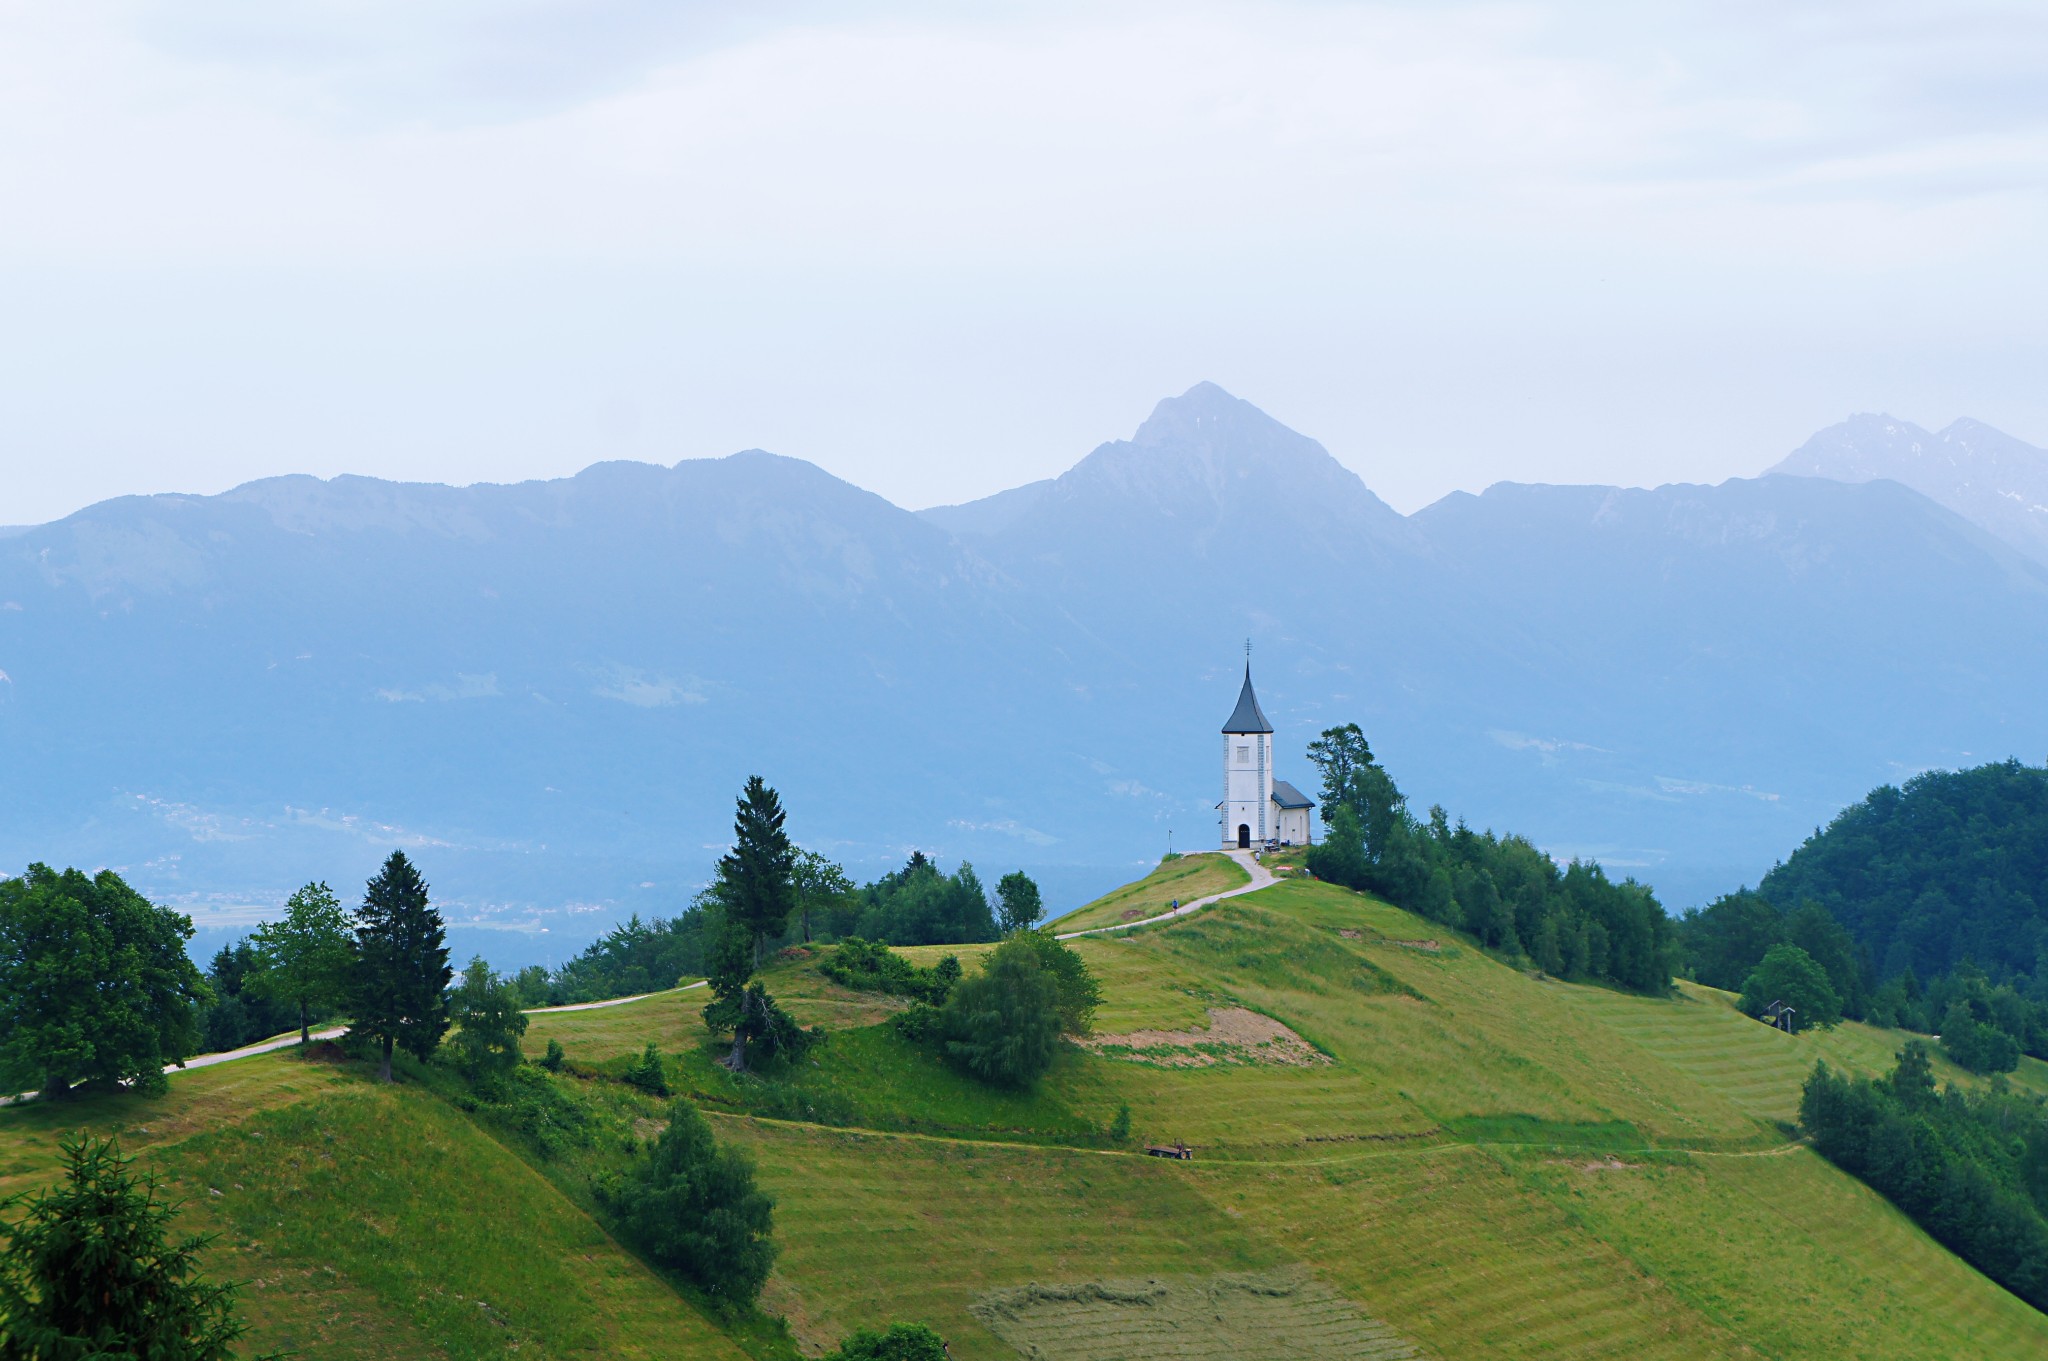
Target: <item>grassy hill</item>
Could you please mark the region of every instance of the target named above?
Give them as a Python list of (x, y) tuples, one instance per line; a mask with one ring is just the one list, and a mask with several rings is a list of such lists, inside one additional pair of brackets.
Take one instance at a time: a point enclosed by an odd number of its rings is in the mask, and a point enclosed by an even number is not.
[[(697, 1017), (701, 988), (597, 1010), (535, 1015), (529, 1049), (557, 1038), (624, 1125), (644, 1129), (660, 1107), (601, 1080), (654, 1039), (721, 1136), (749, 1146), (776, 1198), (782, 1257), (764, 1300), (813, 1354), (859, 1324), (918, 1317), (939, 1327), (963, 1361), (1031, 1352), (1050, 1361), (1244, 1354), (1242, 1338), (1268, 1338), (1274, 1354), (1469, 1357), (2034, 1357), (2048, 1352), (2048, 1323), (1790, 1137), (1799, 1085), (1817, 1057), (1856, 1073), (1884, 1070), (1903, 1037), (1863, 1026), (1789, 1037), (1740, 1017), (1727, 995), (1691, 986), (1658, 1000), (1527, 976), (1395, 908), (1325, 885), (1293, 880), (1166, 925), (1077, 941), (1108, 994), (1089, 1048), (1068, 1048), (1035, 1093), (1001, 1094), (967, 1081), (881, 1024), (895, 1003), (842, 989), (817, 972), (823, 952), (787, 951), (766, 980), (792, 1011), (833, 1031), (818, 1057), (779, 1079), (737, 1078), (712, 1064)], [(59, 1124), (118, 1129), (189, 1196), (193, 1222), (222, 1231), (214, 1269), (246, 1280), (261, 1342), (329, 1355), (762, 1355), (776, 1339), (728, 1333), (604, 1234), (582, 1188), (609, 1150), (549, 1161), (415, 1083), (379, 1089), (352, 1067), (267, 1057), (175, 1077), (170, 1097), (0, 1111), (0, 1177), (13, 1186), (43, 1174)], [(1192, 1164), (1142, 1157), (1138, 1143), (1179, 1138), (1199, 1149)], [(1106, 1129), (1127, 1103), (1137, 1138), (1118, 1146)], [(2048, 1068), (2029, 1060), (2015, 1080), (2048, 1093)], [(924, 947), (920, 961), (988, 947)]]

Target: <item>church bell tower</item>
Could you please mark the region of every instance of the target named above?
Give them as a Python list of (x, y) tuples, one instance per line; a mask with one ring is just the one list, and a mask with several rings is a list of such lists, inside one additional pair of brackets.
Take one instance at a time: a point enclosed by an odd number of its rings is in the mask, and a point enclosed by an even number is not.
[(1225, 782), (1220, 821), (1221, 843), (1225, 849), (1258, 847), (1277, 832), (1270, 824), (1273, 792), (1273, 729), (1261, 710), (1252, 685), (1248, 656), (1243, 684), (1235, 709), (1223, 727)]

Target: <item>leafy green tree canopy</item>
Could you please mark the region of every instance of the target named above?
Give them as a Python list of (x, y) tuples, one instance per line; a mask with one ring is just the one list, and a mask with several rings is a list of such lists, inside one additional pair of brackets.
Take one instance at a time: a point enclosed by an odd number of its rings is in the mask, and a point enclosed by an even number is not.
[(1831, 1028), (1841, 1020), (1841, 1001), (1825, 971), (1807, 952), (1795, 945), (1784, 943), (1772, 946), (1745, 981), (1740, 1006), (1745, 1013), (1757, 1017), (1774, 1003), (1781, 1002), (1795, 1009), (1794, 1028)]
[(453, 1042), (459, 1066), (472, 1081), (490, 1082), (517, 1067), (522, 1059), (520, 1041), (528, 1027), (528, 1017), (523, 1013), (513, 987), (477, 955), (465, 968), (460, 982), (450, 995), (450, 1013), (456, 1032)]
[(1061, 1028), (1058, 981), (1040, 965), (1037, 947), (1021, 935), (1001, 944), (987, 957), (981, 970), (962, 979), (952, 990), (942, 1010), (940, 1024), (948, 1058), (971, 1075), (993, 1086), (1028, 1088), (1052, 1064)]
[(116, 1361), (128, 1357), (165, 1361), (226, 1361), (246, 1327), (235, 1318), (233, 1286), (207, 1284), (198, 1278), (197, 1255), (207, 1239), (170, 1240), (169, 1231), (176, 1207), (161, 1198), (155, 1181), (136, 1178), (114, 1141), (76, 1132), (61, 1139), (64, 1180), (26, 1203), (26, 1214), (14, 1218), (26, 1197), (0, 1202), (0, 1357), (25, 1361)]
[(672, 1103), (667, 1128), (637, 1156), (628, 1170), (597, 1184), (599, 1198), (616, 1218), (625, 1237), (663, 1266), (680, 1271), (716, 1299), (736, 1306), (754, 1302), (774, 1263), (776, 1252), (772, 1237), (774, 1199), (756, 1187), (753, 1164), (743, 1150), (717, 1144), (706, 1121), (687, 1101)]
[(1028, 946), (1038, 965), (1054, 983), (1059, 1024), (1062, 1033), (1077, 1036), (1089, 1033), (1094, 1013), (1103, 999), (1100, 985), (1078, 952), (1059, 940), (1050, 927), (1017, 932), (1005, 945)]
[(998, 883), (999, 928), (1005, 935), (1036, 926), (1044, 911), (1040, 891), (1035, 882), (1020, 870), (1004, 875)]
[(194, 1005), (210, 995), (184, 946), (194, 931), (187, 916), (150, 904), (110, 870), (89, 877), (73, 868), (60, 873), (38, 862), (21, 877), (0, 881), (0, 1072), (10, 1093), (28, 1085), (55, 1096), (82, 1082), (105, 1088), (131, 1081), (139, 1092), (158, 1093), (167, 1088), (162, 1069), (195, 1053), (199, 1038)]
[(298, 1009), (302, 1043), (309, 1042), (309, 1015), (313, 1009), (340, 1005), (346, 995), (355, 952), (350, 916), (325, 881), (303, 885), (288, 898), (282, 919), (261, 924), (251, 939), (262, 961), (248, 982), (253, 991), (293, 1004)]
[(834, 937), (845, 935), (852, 930), (860, 909), (857, 889), (841, 866), (816, 852), (799, 849), (794, 871), (794, 883), (801, 938), (806, 944), (813, 939), (814, 927)]
[(390, 1080), (394, 1044), (424, 1060), (435, 1050), (449, 1025), (446, 989), (452, 976), (441, 915), (429, 902), (427, 885), (402, 851), (394, 851), (367, 887), (356, 925), (357, 955), (349, 992), (353, 1016), (351, 1034), (368, 1038), (382, 1047), (381, 1079)]

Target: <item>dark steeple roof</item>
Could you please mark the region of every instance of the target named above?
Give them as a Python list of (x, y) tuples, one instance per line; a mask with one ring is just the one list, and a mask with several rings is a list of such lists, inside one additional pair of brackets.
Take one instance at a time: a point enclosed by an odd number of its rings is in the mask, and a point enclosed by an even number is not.
[(1258, 733), (1271, 734), (1274, 730), (1260, 708), (1254, 692), (1247, 663), (1244, 682), (1235, 710), (1221, 730), (1224, 734), (1247, 734)]

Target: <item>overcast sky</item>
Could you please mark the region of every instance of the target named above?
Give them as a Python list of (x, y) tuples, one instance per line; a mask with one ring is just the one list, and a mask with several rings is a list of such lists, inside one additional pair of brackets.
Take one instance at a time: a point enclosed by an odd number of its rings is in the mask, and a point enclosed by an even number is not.
[(459, 482), (563, 475), (604, 457), (668, 462), (756, 446), (807, 459), (909, 507), (966, 499), (1061, 471), (1102, 440), (1125, 436), (1158, 398), (1210, 378), (1316, 438), (1401, 510), (1498, 480), (1652, 483), (1750, 475), (1849, 411), (1882, 410), (1936, 428), (1963, 414), (2048, 445), (2048, 5), (2025, 3), (1393, 4), (686, 4), (673, 0), (141, 0), (87, 4), (0, 0), (0, 524), (40, 521), (127, 491), (215, 491), (268, 473), (352, 473)]

